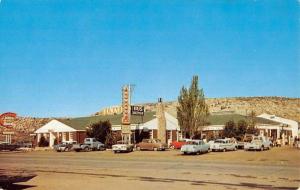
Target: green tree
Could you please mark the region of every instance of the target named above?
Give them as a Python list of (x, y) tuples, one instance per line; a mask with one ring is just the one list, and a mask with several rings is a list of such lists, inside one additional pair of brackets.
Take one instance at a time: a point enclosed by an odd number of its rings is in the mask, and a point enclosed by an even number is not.
[(112, 140), (112, 134), (111, 125), (110, 121), (106, 120), (108, 121), (100, 121), (92, 124), (87, 128), (86, 132), (88, 137), (95, 138), (99, 141), (105, 144), (106, 145), (110, 145)]
[(192, 83), (188, 90), (187, 88), (183, 86), (178, 97), (177, 116), (180, 127), (184, 137), (193, 137), (202, 130), (203, 126), (204, 126), (209, 123), (208, 122), (209, 110), (207, 104), (205, 103), (205, 99), (203, 89), (199, 89), (198, 84), (198, 76), (193, 76)]
[(244, 120), (239, 120), (237, 124), (236, 138), (239, 140), (242, 140), (244, 135), (245, 135), (247, 129), (248, 123)]
[(226, 122), (223, 133), (223, 136), (226, 137), (230, 138), (232, 137), (236, 137), (237, 133), (237, 128), (235, 122), (232, 120), (228, 120), (230, 121)]
[(253, 134), (257, 135), (258, 133), (258, 129), (256, 127), (256, 113), (253, 111), (251, 111), (248, 117), (249, 118), (248, 125), (246, 132), (248, 134)]

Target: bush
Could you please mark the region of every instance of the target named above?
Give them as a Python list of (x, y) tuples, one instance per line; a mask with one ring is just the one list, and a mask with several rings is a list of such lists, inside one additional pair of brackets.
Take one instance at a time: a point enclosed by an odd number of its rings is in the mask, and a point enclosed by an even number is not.
[(49, 142), (46, 140), (44, 136), (41, 136), (41, 137), (38, 144), (39, 147), (48, 147), (49, 146)]

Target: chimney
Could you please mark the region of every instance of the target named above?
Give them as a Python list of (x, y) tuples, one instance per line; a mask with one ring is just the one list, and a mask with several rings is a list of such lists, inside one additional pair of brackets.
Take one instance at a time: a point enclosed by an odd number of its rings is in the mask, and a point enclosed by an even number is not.
[(158, 120), (158, 139), (162, 140), (161, 141), (161, 142), (166, 143), (166, 120), (164, 112), (164, 106), (162, 102), (162, 98), (159, 98), (158, 101), (157, 105), (156, 116)]

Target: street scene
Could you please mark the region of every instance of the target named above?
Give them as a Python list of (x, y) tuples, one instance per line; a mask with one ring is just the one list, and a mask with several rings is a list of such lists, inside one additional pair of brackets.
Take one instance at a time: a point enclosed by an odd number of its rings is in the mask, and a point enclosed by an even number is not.
[(238, 1), (206, 1), (198, 0), (190, 1), (176, 0), (172, 1), (122, 0), (106, 1), (74, 0), (0, 0), (0, 190), (82, 190), (104, 189), (109, 190), (179, 190), (183, 189), (226, 190), (300, 190), (300, 105), (299, 14), (300, 0), (280, 1), (252, 0)]
[(179, 151), (173, 150), (161, 152), (145, 151), (135, 151), (132, 153), (115, 154), (111, 151), (81, 152), (82, 153), (70, 152), (61, 153), (50, 151), (40, 151), (21, 153), (1, 153), (1, 174), (4, 169), (11, 172), (19, 172), (25, 174), (34, 174), (37, 176), (28, 182), (19, 183), (14, 185), (12, 189), (76, 189), (84, 184), (85, 188), (90, 189), (97, 189), (101, 188), (112, 189), (136, 187), (134, 189), (152, 189), (156, 187), (168, 189), (210, 189), (214, 188), (219, 189), (297, 189), (300, 181), (299, 174), (299, 151), (288, 147), (283, 148), (275, 148), (269, 151), (259, 152), (244, 152), (242, 149), (234, 152), (212, 152), (198, 156), (182, 156)]

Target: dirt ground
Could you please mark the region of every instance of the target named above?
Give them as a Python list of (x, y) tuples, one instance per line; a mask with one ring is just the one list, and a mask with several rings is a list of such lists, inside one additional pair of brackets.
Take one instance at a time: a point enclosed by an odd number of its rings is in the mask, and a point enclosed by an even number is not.
[(137, 151), (130, 153), (115, 154), (110, 151), (90, 152), (67, 152), (59, 153), (52, 151), (40, 151), (21, 153), (10, 152), (4, 153), (0, 153), (0, 170), (10, 173), (33, 173), (38, 175), (29, 181), (20, 183), (10, 187), (12, 189), (41, 189), (45, 190), (64, 189), (101, 189), (112, 190), (143, 189), (150, 190), (159, 188), (162, 189), (297, 189), (300, 185), (300, 150), (288, 147), (274, 148), (268, 151), (247, 152), (242, 150), (230, 152), (211, 152), (206, 154), (198, 155), (182, 156), (178, 150), (173, 150), (160, 152), (148, 151)]

